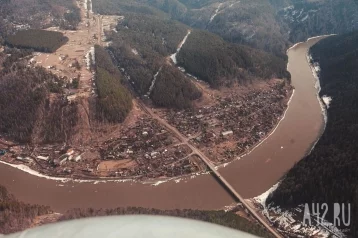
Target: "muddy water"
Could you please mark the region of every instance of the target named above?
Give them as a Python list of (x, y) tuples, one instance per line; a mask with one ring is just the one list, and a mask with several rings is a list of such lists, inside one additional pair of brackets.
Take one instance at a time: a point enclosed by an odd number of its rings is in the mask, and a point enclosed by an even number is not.
[(224, 168), (220, 171), (225, 178), (240, 192), (243, 197), (248, 198), (259, 195), (270, 188), (312, 148), (313, 144), (321, 134), (324, 123), (321, 107), (317, 98), (315, 85), (316, 81), (308, 64), (306, 58), (308, 48), (320, 40), (317, 38), (304, 43), (300, 43), (288, 51), (289, 62), (288, 69), (292, 77), (292, 81), (295, 91), (284, 118), (275, 131), (270, 137), (248, 155)]
[[(107, 208), (130, 206), (136, 206), (167, 209), (179, 208), (214, 209), (219, 209), (234, 202), (230, 195), (209, 175), (203, 175), (177, 183), (173, 181), (154, 186), (128, 182), (122, 183), (116, 183), (112, 182), (95, 184), (91, 183), (63, 183), (34, 176), (14, 168), (0, 164), (0, 183), (8, 188), (18, 199), (28, 203), (42, 204), (51, 206), (55, 211), (62, 212), (70, 208), (80, 207)], [(280, 179), (297, 161), (301, 159), (318, 137), (323, 124), (323, 119), (320, 106), (317, 99), (314, 79), (306, 60), (306, 50), (318, 40), (314, 39), (298, 45), (288, 52), (289, 60), (289, 70), (292, 75), (292, 82), (295, 88), (295, 92), (284, 120), (280, 124), (275, 132), (263, 143), (250, 154), (220, 170), (223, 176), (246, 198), (256, 196), (266, 191)]]

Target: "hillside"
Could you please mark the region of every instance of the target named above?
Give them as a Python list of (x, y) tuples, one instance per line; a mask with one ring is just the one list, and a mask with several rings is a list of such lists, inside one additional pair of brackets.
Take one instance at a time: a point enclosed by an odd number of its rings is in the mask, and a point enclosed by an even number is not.
[[(0, 132), (5, 134), (14, 139), (24, 142), (30, 142), (33, 135), (33, 131), (37, 124), (38, 116), (43, 115), (41, 111), (45, 110), (45, 104), (50, 102), (47, 101), (50, 91), (54, 92), (59, 90), (58, 85), (62, 83), (58, 77), (48, 72), (42, 68), (27, 68), (25, 63), (20, 60), (30, 54), (31, 52), (27, 51), (7, 49), (4, 53), (0, 53), (0, 57), (2, 62), (2, 69), (0, 72), (0, 108), (3, 113), (0, 114)], [(50, 117), (50, 113), (46, 116)]]
[(243, 84), (249, 82), (255, 78), (269, 79), (272, 78), (289, 78), (289, 74), (286, 70), (286, 64), (284, 60), (270, 54), (241, 45), (228, 43), (221, 38), (209, 32), (198, 30), (194, 30), (189, 36), (186, 42), (177, 57), (178, 64), (184, 68), (190, 73), (209, 83), (212, 86), (219, 86), (237, 81)]
[(357, 2), (353, 0), (344, 0), (340, 1), (328, 0), (319, 0), (315, 1), (305, 0), (244, 0), (238, 1), (228, 0), (224, 1), (212, 0), (139, 0), (132, 1), (124, 0), (111, 0), (107, 1), (101, 0), (94, 3), (94, 10), (103, 14), (122, 14), (130, 12), (168, 17), (179, 21), (191, 27), (207, 30), (216, 34), (231, 42), (243, 44), (269, 52), (281, 57), (285, 58), (285, 51), (290, 43), (295, 43), (317, 35), (337, 33), (345, 33), (358, 28)]
[(254, 0), (232, 1), (222, 1), (212, 0), (208, 1), (178, 0), (143, 0), (128, 1), (124, 0), (111, 0), (107, 1), (101, 0), (94, 3), (94, 10), (101, 14), (118, 14), (122, 15), (129, 12), (171, 18), (179, 21), (191, 27), (207, 30), (219, 35), (228, 41), (237, 43), (246, 44), (256, 48), (262, 49), (280, 56), (284, 58), (284, 51), (287, 44), (287, 37), (284, 29), (281, 29), (275, 18), (275, 11), (268, 1)]
[(191, 107), (191, 101), (199, 98), (201, 94), (196, 87), (176, 66), (169, 63), (168, 56), (175, 51), (180, 42), (184, 37), (187, 31), (187, 27), (174, 21), (163, 19), (153, 16), (133, 14), (127, 14), (124, 21), (118, 24), (117, 29), (118, 33), (113, 32), (108, 36), (112, 43), (109, 48), (115, 57), (115, 59), (127, 77), (137, 94), (149, 96), (155, 105), (162, 107), (183, 108)]
[[(329, 105), (328, 112), (328, 120), (325, 131), (312, 152), (292, 168), (269, 200), (272, 206), (278, 205), (285, 208), (295, 207), (301, 204), (308, 203), (326, 203), (333, 207), (333, 203), (351, 203), (352, 208), (351, 217), (350, 235), (355, 238), (358, 233), (358, 179), (357, 175), (358, 161), (358, 152), (356, 147), (358, 136), (357, 118), (358, 114), (357, 108), (358, 104), (358, 71), (356, 66), (358, 62), (358, 32), (338, 36), (334, 36), (324, 39), (310, 49), (314, 61), (319, 63), (321, 69), (320, 78), (322, 89), (319, 96), (329, 96), (332, 100)], [(332, 222), (332, 212), (326, 215)]]
[[(242, 84), (248, 83), (255, 79), (289, 78), (284, 60), (259, 50), (237, 44), (228, 43), (218, 36), (203, 30), (192, 30), (187, 26), (169, 19), (145, 14), (131, 13), (124, 15), (124, 20), (119, 22), (115, 32), (108, 33), (108, 39), (111, 43), (109, 48), (114, 55), (118, 64), (127, 75), (135, 91), (140, 95), (148, 95), (157, 106), (180, 108), (186, 108), (190, 106), (189, 102), (200, 97), (198, 90), (187, 76), (178, 70), (169, 57), (177, 50), (178, 46), (190, 29), (191, 33), (176, 57), (178, 65), (185, 69), (189, 73), (208, 83), (213, 87), (228, 85), (234, 82), (238, 82)], [(168, 90), (167, 95), (175, 95), (173, 100), (158, 92), (157, 86), (164, 83)], [(179, 93), (179, 88), (187, 88), (189, 93)], [(164, 76), (168, 79), (162, 81)], [(174, 88), (174, 78), (176, 83)], [(155, 80), (157, 74), (158, 80)]]
[(276, 2), (278, 17), (290, 27), (290, 33), (289, 40), (292, 42), (298, 42), (303, 41), (309, 37), (313, 36), (329, 34), (340, 34), (349, 32), (358, 29), (358, 17), (357, 13), (358, 9), (358, 3), (354, 0), (348, 0), (334, 1), (336, 0), (301, 1), (295, 0), (285, 1), (285, 3), (277, 4), (277, 1), (271, 0), (271, 2)]

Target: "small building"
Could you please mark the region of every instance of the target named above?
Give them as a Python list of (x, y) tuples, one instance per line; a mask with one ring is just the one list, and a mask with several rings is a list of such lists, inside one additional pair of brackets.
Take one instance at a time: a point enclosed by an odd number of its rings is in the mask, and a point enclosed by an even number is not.
[(233, 131), (231, 130), (227, 131), (222, 132), (222, 136), (225, 137), (230, 136), (228, 135), (233, 135)]
[(49, 157), (47, 156), (48, 157), (42, 156), (37, 156), (37, 159), (44, 160), (44, 161), (48, 161)]

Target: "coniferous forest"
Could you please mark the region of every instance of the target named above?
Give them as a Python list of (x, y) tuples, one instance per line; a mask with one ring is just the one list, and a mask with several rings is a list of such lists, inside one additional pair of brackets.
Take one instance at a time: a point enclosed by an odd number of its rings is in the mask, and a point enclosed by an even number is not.
[(122, 76), (118, 69), (114, 66), (109, 55), (103, 47), (97, 46), (95, 47), (96, 61), (96, 82), (98, 93), (98, 99), (96, 111), (97, 117), (100, 121), (115, 122), (122, 122), (125, 118), (132, 108), (132, 98), (128, 90), (123, 86), (122, 81)]
[[(326, 203), (331, 206), (335, 203), (350, 203), (352, 207), (351, 210), (351, 224), (349, 228), (349, 234), (356, 238), (358, 234), (358, 121), (358, 44), (358, 32), (337, 36), (332, 36), (322, 40), (311, 48), (311, 53), (315, 62), (319, 62), (321, 68), (320, 79), (322, 89), (319, 96), (328, 95), (332, 100), (327, 111), (328, 115), (328, 121), (324, 133), (311, 153), (295, 165), (288, 173), (278, 188), (272, 195), (269, 200), (274, 205), (278, 205), (289, 208), (306, 203)], [(332, 222), (332, 213), (328, 213), (326, 217)], [(345, 230), (348, 227), (340, 227)]]
[(9, 36), (6, 40), (6, 42), (9, 46), (14, 47), (28, 49), (33, 49), (37, 51), (44, 52), (54, 52), (60, 47), (68, 41), (68, 38), (63, 35), (63, 33), (51, 31), (42, 30), (28, 29), (30, 30), (19, 31), (14, 35)]

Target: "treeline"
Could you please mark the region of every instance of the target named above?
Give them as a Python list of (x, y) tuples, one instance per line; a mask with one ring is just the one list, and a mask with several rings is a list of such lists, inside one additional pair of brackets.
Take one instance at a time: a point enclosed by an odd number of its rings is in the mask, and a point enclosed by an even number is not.
[(48, 31), (44, 30), (28, 29), (30, 30), (19, 31), (14, 35), (9, 36), (6, 40), (6, 44), (12, 47), (22, 48), (27, 49), (33, 49), (37, 51), (44, 52), (50, 52), (50, 53), (54, 52), (68, 41), (68, 38), (63, 35), (64, 34), (60, 32)]
[(166, 65), (164, 65), (159, 71), (156, 79), (155, 86), (152, 91), (150, 97), (157, 106), (164, 107), (174, 108), (179, 109), (190, 108), (192, 105), (192, 101), (199, 98), (203, 95), (194, 84), (181, 72), (177, 68)]
[[(325, 131), (312, 152), (294, 166), (287, 174), (278, 188), (267, 201), (273, 206), (278, 205), (283, 207), (291, 208), (304, 203), (327, 203), (330, 207), (329, 212), (326, 217), (333, 222), (333, 203), (340, 203), (351, 204), (351, 220), (348, 235), (354, 237), (358, 237), (358, 128), (357, 124), (358, 112), (358, 67), (358, 32), (338, 36), (332, 36), (322, 40), (310, 49), (315, 62), (319, 62), (321, 68), (320, 79), (322, 89), (319, 96), (327, 95), (332, 98), (328, 111), (328, 120)], [(341, 226), (344, 230), (348, 227)]]
[(131, 207), (126, 208), (122, 208), (101, 210), (87, 209), (74, 209), (69, 211), (64, 214), (60, 220), (69, 220), (82, 218), (89, 217), (101, 216), (120, 215), (135, 215), (139, 214), (172, 216), (193, 219), (207, 222), (224, 226), (239, 230), (250, 233), (256, 235), (260, 237), (272, 237), (272, 235), (259, 225), (239, 216), (233, 212), (217, 211), (186, 210), (162, 210), (145, 208)]
[(132, 98), (130, 93), (124, 86), (121, 81), (122, 76), (118, 69), (114, 66), (111, 59), (109, 54), (107, 53), (105, 49), (97, 45), (95, 46), (96, 68), (96, 74), (95, 78), (98, 94), (98, 99), (96, 109), (96, 115), (98, 119), (104, 122), (110, 122), (114, 123), (119, 122), (123, 122), (129, 112), (132, 108)]
[(221, 38), (209, 32), (197, 30), (193, 30), (186, 42), (177, 56), (178, 64), (186, 69), (190, 73), (209, 83), (213, 87), (221, 86), (229, 81), (238, 81), (242, 83), (248, 82), (254, 78), (263, 78), (263, 79), (275, 77), (289, 79), (290, 76), (286, 69), (286, 64), (284, 60), (270, 54), (241, 45), (228, 43)]
[(33, 221), (33, 219), (37, 216), (43, 215), (47, 214), (52, 213), (51, 209), (48, 207), (36, 205), (31, 205), (23, 203), (18, 201), (10, 194), (8, 192), (6, 188), (0, 185), (0, 234), (7, 234), (16, 232), (21, 231), (29, 227)]
[(94, 12), (104, 15), (122, 15), (130, 13), (134, 13), (147, 15), (160, 16), (164, 16), (165, 14), (161, 11), (151, 6), (140, 1), (134, 0), (98, 0), (93, 2), (92, 4)]

